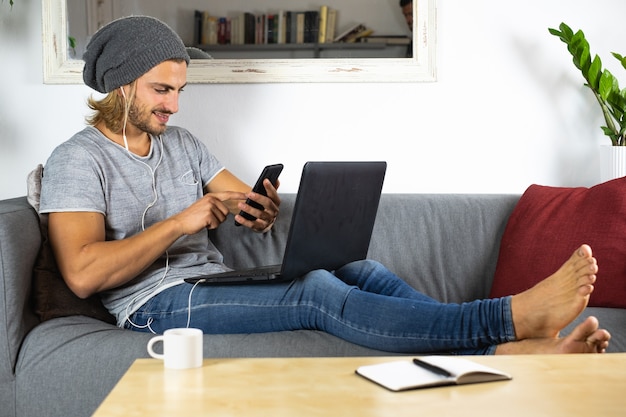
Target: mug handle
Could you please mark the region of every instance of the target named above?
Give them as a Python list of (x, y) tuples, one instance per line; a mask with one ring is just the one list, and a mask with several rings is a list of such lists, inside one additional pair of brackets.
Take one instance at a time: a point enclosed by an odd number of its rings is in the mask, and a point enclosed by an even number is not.
[(153, 346), (156, 342), (160, 341), (164, 341), (164, 337), (163, 335), (159, 335), (154, 337), (149, 340), (147, 347), (148, 352), (150, 356), (156, 359), (160, 359), (163, 360), (164, 358), (164, 354), (160, 354), (156, 352), (153, 350)]

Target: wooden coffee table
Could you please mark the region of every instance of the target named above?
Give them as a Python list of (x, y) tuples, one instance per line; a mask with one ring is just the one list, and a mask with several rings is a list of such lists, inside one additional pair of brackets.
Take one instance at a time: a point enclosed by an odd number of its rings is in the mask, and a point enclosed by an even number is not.
[(408, 391), (393, 393), (354, 374), (355, 369), (362, 365), (398, 360), (397, 357), (205, 359), (202, 368), (178, 371), (164, 369), (161, 360), (139, 359), (130, 368), (95, 413), (94, 417), (168, 416), (247, 416), (296, 417), (315, 416), (326, 417), (349, 416), (472, 416), (525, 417), (621, 416), (626, 415), (626, 353), (598, 355), (563, 355), (473, 356), (468, 359), (503, 370), (513, 375), (513, 380), (509, 381)]

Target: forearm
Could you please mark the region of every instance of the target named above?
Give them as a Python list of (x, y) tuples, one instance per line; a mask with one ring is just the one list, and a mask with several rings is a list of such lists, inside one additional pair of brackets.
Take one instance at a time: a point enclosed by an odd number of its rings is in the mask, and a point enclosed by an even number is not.
[(122, 240), (110, 241), (95, 241), (80, 246), (75, 254), (68, 256), (68, 251), (60, 245), (53, 245), (61, 273), (71, 290), (79, 297), (85, 298), (102, 291), (120, 286), (130, 281), (155, 262), (182, 235), (174, 219), (168, 219), (155, 224), (139, 234)]

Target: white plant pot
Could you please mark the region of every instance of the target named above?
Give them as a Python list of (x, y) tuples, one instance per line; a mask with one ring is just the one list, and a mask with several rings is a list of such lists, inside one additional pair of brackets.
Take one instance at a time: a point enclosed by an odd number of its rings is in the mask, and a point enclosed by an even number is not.
[(626, 176), (626, 146), (620, 146), (602, 145), (600, 148), (601, 179), (602, 182)]

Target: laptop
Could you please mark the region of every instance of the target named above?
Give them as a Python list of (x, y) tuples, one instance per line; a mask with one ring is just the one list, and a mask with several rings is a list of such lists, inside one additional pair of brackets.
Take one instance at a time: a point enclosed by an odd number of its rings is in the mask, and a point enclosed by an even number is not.
[(304, 166), (292, 216), (282, 263), (277, 265), (261, 266), (184, 279), (190, 284), (210, 285), (266, 283), (280, 281), (290, 281), (311, 271), (321, 269), (332, 271), (348, 263), (366, 258), (377, 212), (386, 170), (386, 162), (377, 161), (373, 162), (307, 162)]

